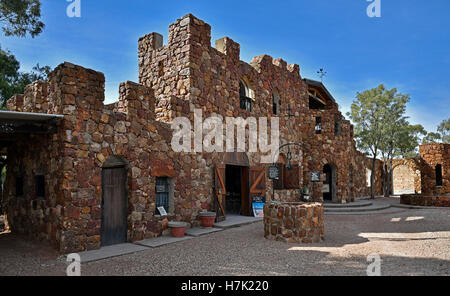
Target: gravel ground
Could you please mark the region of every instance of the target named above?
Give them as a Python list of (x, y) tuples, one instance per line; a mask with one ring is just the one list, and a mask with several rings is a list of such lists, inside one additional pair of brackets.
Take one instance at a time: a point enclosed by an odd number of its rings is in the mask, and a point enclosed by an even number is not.
[[(96, 262), (82, 264), (82, 275), (187, 275), (191, 276), (242, 275), (366, 275), (367, 264), (367, 255), (377, 253), (382, 257), (381, 271), (382, 275), (450, 275), (450, 209), (417, 209), (413, 210), (400, 210), (396, 213), (369, 215), (331, 215), (325, 217), (325, 227), (326, 240), (321, 244), (293, 245), (264, 239), (262, 222), (220, 232), (159, 248)], [(10, 234), (2, 234), (0, 238), (0, 275), (65, 275), (66, 265), (50, 247), (43, 243), (26, 241), (21, 237)]]

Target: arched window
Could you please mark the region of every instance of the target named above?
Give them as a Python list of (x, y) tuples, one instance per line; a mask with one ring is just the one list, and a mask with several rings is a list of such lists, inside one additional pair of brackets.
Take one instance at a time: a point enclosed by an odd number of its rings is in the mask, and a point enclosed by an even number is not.
[(440, 164), (436, 165), (435, 169), (436, 173), (436, 186), (441, 186), (443, 185), (442, 174), (442, 166), (443, 165)]
[(278, 115), (280, 112), (280, 97), (277, 91), (274, 91), (272, 95), (273, 103), (273, 113), (274, 115)]
[(249, 83), (244, 80), (246, 79), (241, 79), (239, 84), (240, 104), (240, 108), (244, 110), (246, 110), (250, 112), (252, 111), (252, 105), (254, 97), (253, 90), (249, 87)]

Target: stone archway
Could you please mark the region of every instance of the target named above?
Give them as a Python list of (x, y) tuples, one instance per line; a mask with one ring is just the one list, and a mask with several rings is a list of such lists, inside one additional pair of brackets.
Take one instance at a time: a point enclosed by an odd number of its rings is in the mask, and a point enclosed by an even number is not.
[(414, 177), (414, 172), (412, 168), (406, 165), (399, 165), (393, 169), (393, 189), (394, 195), (410, 194), (414, 194), (415, 192)]
[(421, 193), (422, 190), (421, 185), (421, 176), (420, 163), (418, 159), (394, 159), (393, 164), (393, 169), (391, 179), (392, 188), (394, 195), (404, 194), (408, 194)]

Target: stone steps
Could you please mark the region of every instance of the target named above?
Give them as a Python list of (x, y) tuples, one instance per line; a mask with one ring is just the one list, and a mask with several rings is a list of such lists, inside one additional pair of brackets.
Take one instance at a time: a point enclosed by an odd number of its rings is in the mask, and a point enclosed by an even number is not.
[(328, 203), (324, 203), (324, 207), (325, 209), (344, 208), (357, 208), (371, 206), (373, 203), (370, 201), (358, 201), (356, 202), (344, 204), (338, 204)]
[(374, 215), (387, 214), (391, 214), (403, 212), (407, 210), (408, 209), (403, 209), (390, 207), (390, 208), (385, 209), (381, 210), (371, 211), (351, 212), (326, 212), (325, 215)]
[(372, 202), (364, 201), (354, 202), (356, 203), (344, 204), (324, 204), (324, 212), (327, 214), (367, 214), (376, 213), (390, 208), (392, 206), (387, 203), (381, 203), (373, 204)]

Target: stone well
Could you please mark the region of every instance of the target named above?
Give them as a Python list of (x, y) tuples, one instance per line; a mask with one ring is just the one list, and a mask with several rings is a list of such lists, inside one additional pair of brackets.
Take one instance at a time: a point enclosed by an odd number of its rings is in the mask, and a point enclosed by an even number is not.
[(267, 203), (264, 208), (264, 216), (265, 238), (274, 240), (283, 241), (289, 243), (313, 243), (321, 242), (324, 238), (324, 211), (323, 204), (319, 203)]
[(400, 202), (402, 204), (407, 205), (420, 206), (441, 207), (450, 207), (450, 196), (448, 195), (446, 196), (442, 195), (434, 196), (412, 195), (401, 195)]

